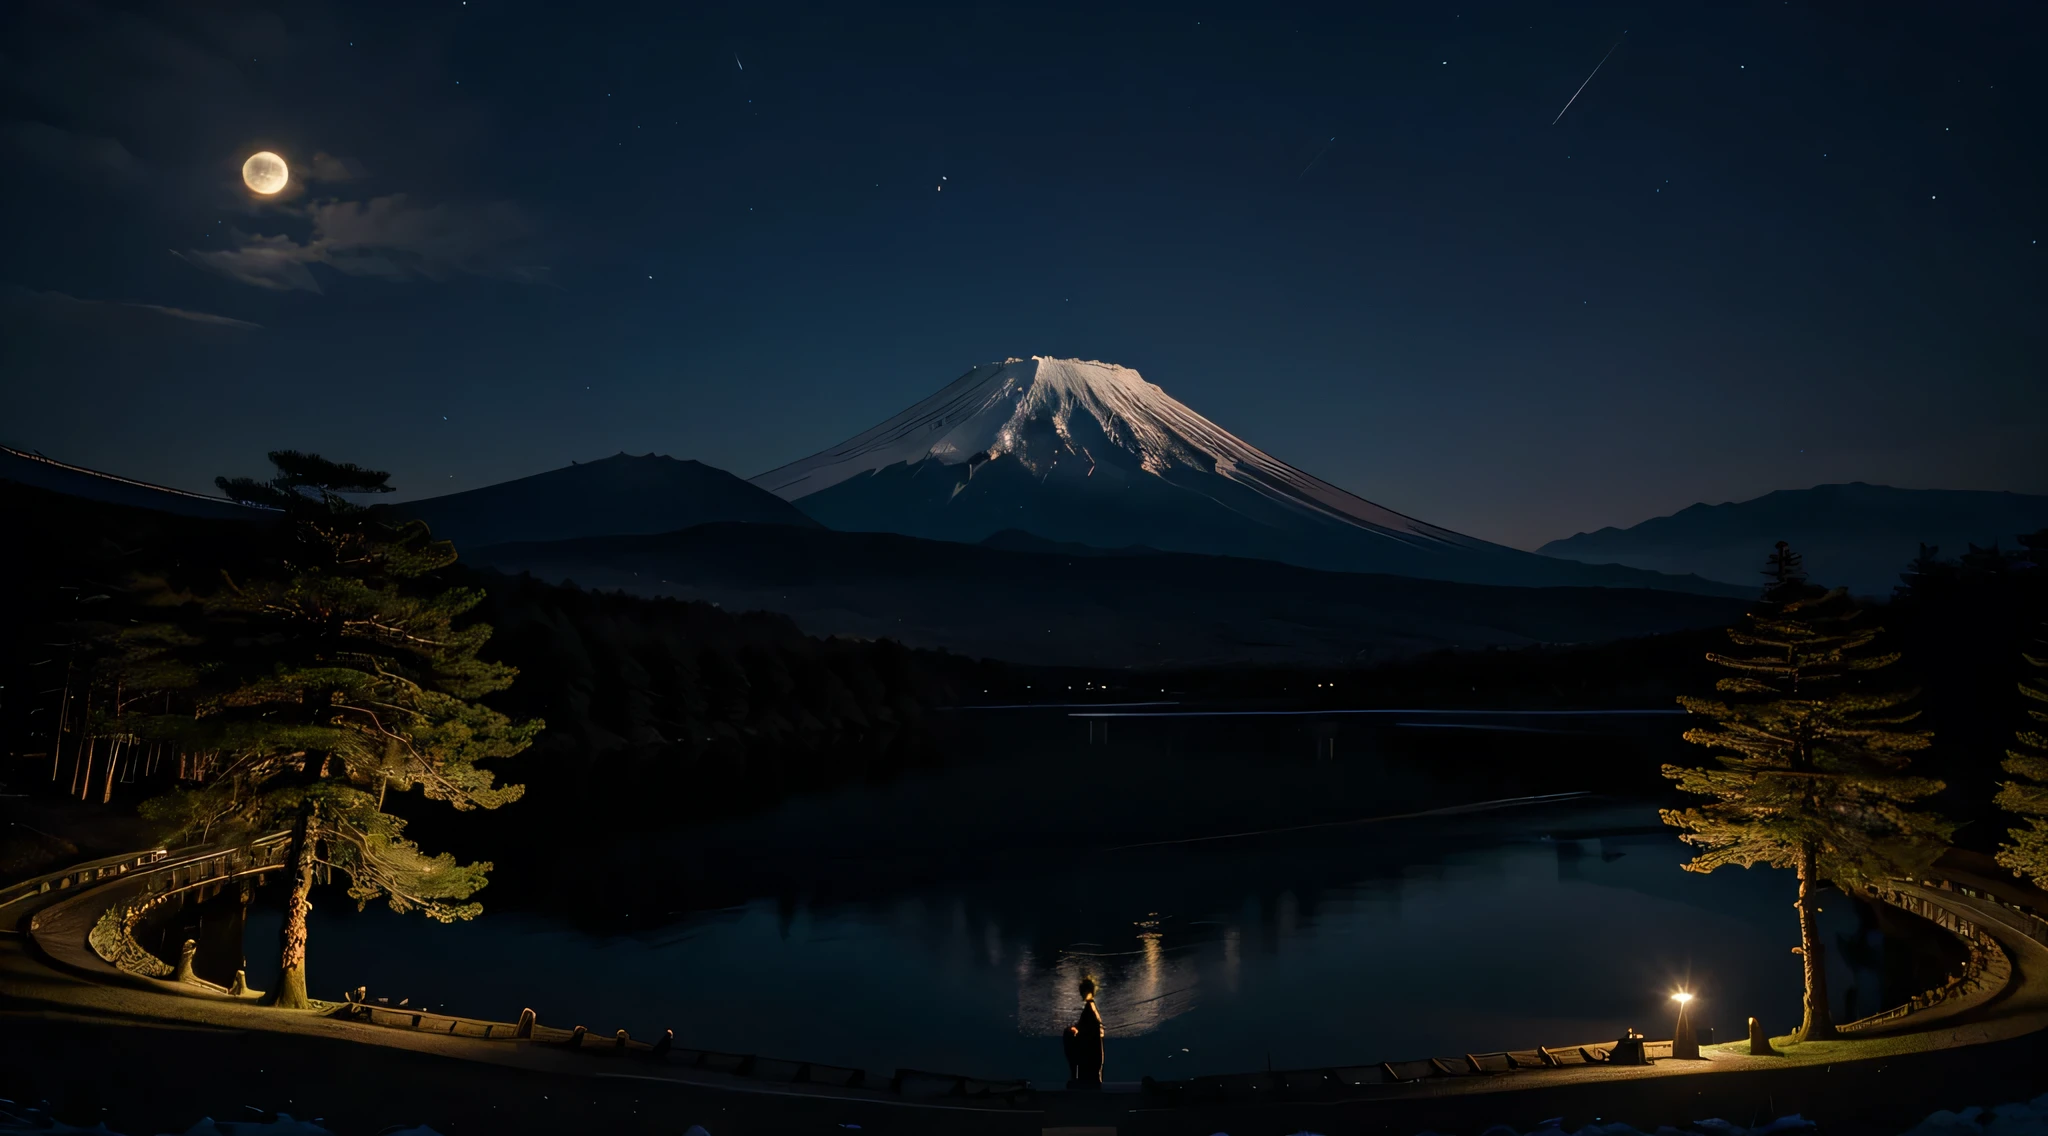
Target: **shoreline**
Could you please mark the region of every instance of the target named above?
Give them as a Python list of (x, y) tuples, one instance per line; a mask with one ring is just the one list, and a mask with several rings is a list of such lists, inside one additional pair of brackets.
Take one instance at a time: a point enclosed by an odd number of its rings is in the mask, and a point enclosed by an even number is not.
[[(1617, 1068), (1599, 1065), (1373, 1085), (1303, 1097), (1275, 1087), (1171, 1103), (1158, 1092), (1040, 1092), (995, 1099), (911, 1099), (866, 1089), (770, 1082), (652, 1061), (639, 1044), (620, 1050), (596, 1037), (583, 1052), (546, 1041), (493, 1041), (264, 1008), (244, 1001), (199, 996), (168, 982), (120, 973), (83, 947), (87, 917), (115, 893), (140, 887), (147, 871), (36, 896), (36, 930), (0, 938), (0, 1012), (14, 1036), (38, 1035), (6, 1069), (4, 1089), (19, 1102), (46, 1099), (67, 1120), (133, 1118), (129, 1132), (189, 1124), (178, 1107), (221, 1118), (223, 1087), (234, 1085), (240, 1106), (325, 1117), (336, 1132), (374, 1131), (412, 1115), (446, 1135), (483, 1122), (507, 1131), (548, 1131), (552, 1125), (591, 1123), (586, 1106), (536, 1109), (529, 1098), (537, 1085), (546, 1104), (584, 1099), (610, 1123), (632, 1131), (645, 1102), (647, 1131), (697, 1123), (712, 1131), (788, 1131), (853, 1124), (889, 1131), (1032, 1131), (1072, 1120), (1150, 1134), (1305, 1126), (1377, 1130), (1535, 1122), (1581, 1109), (1612, 1118), (1628, 1112), (1649, 1125), (1700, 1120), (1703, 1107), (1734, 1119), (1743, 1107), (1766, 1116), (1802, 1112), (1912, 1111), (2031, 1098), (2048, 1080), (2029, 1034), (2048, 1026), (2048, 945), (1999, 920), (1997, 902), (1935, 891), (1945, 908), (1979, 922), (2012, 957), (2012, 981), (1987, 1000), (1871, 1037), (1788, 1046), (1783, 1057), (1757, 1058), (1734, 1052), (1741, 1044), (1707, 1047), (1704, 1061)], [(378, 1084), (379, 1103), (339, 1101), (361, 1077)], [(1883, 1073), (1898, 1065), (1912, 1071), (1910, 1092)], [(517, 1102), (518, 1118), (488, 1116)]]

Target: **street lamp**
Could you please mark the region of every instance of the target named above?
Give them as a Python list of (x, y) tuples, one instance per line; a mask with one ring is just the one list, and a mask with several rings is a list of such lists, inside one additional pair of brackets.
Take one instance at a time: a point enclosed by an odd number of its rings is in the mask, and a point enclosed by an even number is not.
[(1693, 1023), (1688, 1013), (1689, 1003), (1695, 998), (1692, 993), (1682, 990), (1671, 994), (1671, 1000), (1677, 1003), (1678, 1007), (1674, 1034), (1672, 1056), (1679, 1059), (1699, 1059), (1700, 1053)]

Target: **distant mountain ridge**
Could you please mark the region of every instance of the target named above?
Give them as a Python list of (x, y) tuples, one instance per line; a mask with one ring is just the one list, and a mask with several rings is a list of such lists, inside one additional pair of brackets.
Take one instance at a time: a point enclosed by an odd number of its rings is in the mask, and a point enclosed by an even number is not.
[[(1132, 666), (1251, 663), (1352, 664), (1443, 648), (1600, 641), (1724, 623), (1743, 610), (1739, 600), (1659, 589), (1495, 587), (1400, 576), (1333, 573), (1261, 559), (1172, 552), (1129, 544), (1107, 550), (1008, 529), (975, 544), (824, 529), (775, 497), (700, 463), (621, 456), (464, 493), (376, 508), (390, 516), (418, 516), (457, 542), (465, 563), (603, 588), (716, 602), (730, 610), (785, 612), (814, 633), (884, 638), (1014, 661)], [(56, 502), (83, 498), (184, 516), (277, 517), (276, 513), (57, 464), (15, 451), (0, 453), (0, 490)], [(652, 531), (493, 543), (482, 538), (494, 532), (543, 533), (642, 525)], [(688, 525), (689, 518), (721, 512), (743, 517)]]
[(1727, 585), (1611, 565), (1576, 565), (1482, 541), (1396, 512), (1307, 474), (1238, 438), (1126, 367), (1094, 360), (1012, 358), (975, 367), (921, 402), (840, 444), (751, 479), (826, 525), (842, 531), (887, 532), (972, 544), (1013, 529), (1050, 541), (1113, 549), (1137, 545), (1170, 551), (1266, 559), (1316, 569), (1519, 586), (1618, 586), (1732, 595)]
[(1035, 537), (1007, 547), (928, 540), (896, 534), (721, 523), (670, 533), (482, 546), (463, 550), (465, 563), (594, 589), (713, 602), (733, 611), (764, 610), (791, 616), (808, 634), (897, 639), (907, 644), (1031, 664), (1133, 667), (1253, 664), (1351, 665), (1448, 648), (1601, 641), (1725, 624), (1745, 610), (1742, 600), (1654, 589), (1502, 587), (1395, 576), (1327, 572), (1258, 559), (1144, 550), (1067, 550)]
[(581, 463), (471, 490), (376, 508), (394, 515), (425, 520), (436, 536), (455, 541), (459, 548), (513, 541), (545, 541), (609, 535), (634, 535), (673, 531), (716, 522), (737, 522), (815, 528), (819, 524), (790, 504), (725, 471), (694, 460), (681, 460), (661, 455), (632, 456), (622, 453), (597, 461)]
[(1746, 584), (1756, 581), (1765, 557), (1778, 540), (1785, 540), (1801, 553), (1815, 582), (1846, 586), (1859, 595), (1887, 595), (1921, 543), (1939, 546), (1945, 558), (1964, 553), (1968, 545), (2013, 547), (2015, 535), (2048, 528), (2048, 497), (1999, 491), (1906, 489), (1855, 482), (1776, 491), (1747, 501), (1710, 505), (1702, 503), (1625, 528), (1609, 527), (1546, 543), (1538, 551), (1543, 555), (1586, 562), (1615, 563), (1653, 571), (1696, 574), (1711, 579)]

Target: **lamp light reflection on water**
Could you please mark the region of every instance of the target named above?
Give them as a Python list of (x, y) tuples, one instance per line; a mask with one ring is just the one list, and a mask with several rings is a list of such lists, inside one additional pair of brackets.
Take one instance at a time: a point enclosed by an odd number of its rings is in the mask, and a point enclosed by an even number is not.
[(1135, 941), (1127, 950), (1114, 943), (1076, 943), (1061, 951), (1051, 967), (1038, 967), (1025, 951), (1016, 963), (1018, 1031), (1025, 1036), (1056, 1037), (1081, 1013), (1082, 1000), (1077, 989), (1082, 975), (1094, 975), (1098, 984), (1096, 1002), (1109, 1038), (1143, 1036), (1197, 1007), (1201, 972), (1198, 956), (1211, 947), (1221, 946), (1220, 979), (1226, 988), (1235, 989), (1239, 962), (1237, 927), (1227, 928), (1219, 941), (1192, 935), (1187, 942), (1167, 943), (1166, 919), (1151, 913), (1135, 923)]

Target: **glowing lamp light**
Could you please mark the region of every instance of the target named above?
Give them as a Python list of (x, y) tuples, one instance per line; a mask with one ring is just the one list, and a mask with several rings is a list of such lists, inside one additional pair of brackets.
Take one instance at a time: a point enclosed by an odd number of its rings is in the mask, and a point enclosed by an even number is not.
[(1671, 995), (1671, 999), (1683, 1006), (1691, 1001), (1694, 996), (1688, 992), (1680, 991)]

